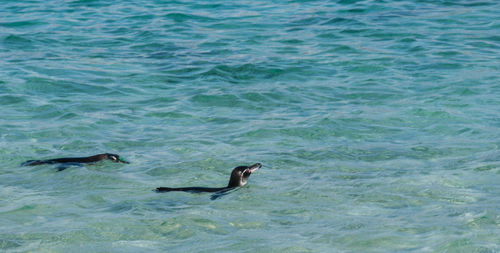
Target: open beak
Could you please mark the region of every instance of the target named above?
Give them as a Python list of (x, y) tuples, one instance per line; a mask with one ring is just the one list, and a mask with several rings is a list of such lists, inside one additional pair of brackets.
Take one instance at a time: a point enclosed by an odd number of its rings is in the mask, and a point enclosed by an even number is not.
[(249, 165), (248, 171), (251, 173), (255, 172), (257, 170), (262, 167), (262, 164), (258, 163), (251, 165), (250, 167)]

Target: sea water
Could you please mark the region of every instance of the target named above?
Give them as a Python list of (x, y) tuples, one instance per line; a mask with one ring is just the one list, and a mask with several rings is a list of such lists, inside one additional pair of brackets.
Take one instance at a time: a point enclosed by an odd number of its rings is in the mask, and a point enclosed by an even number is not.
[[(162, 1), (158, 0), (116, 1), (107, 0), (33, 1), (0, 1), (0, 252), (500, 252), (500, 2), (492, 0), (312, 1)], [(212, 202), (210, 195), (173, 192), (160, 194), (152, 191), (157, 187), (226, 186), (233, 167), (261, 162), (264, 166), (251, 176), (247, 185)], [(105, 162), (71, 167), (59, 173), (54, 165), (26, 167), (19, 165), (26, 160), (95, 155), (104, 152), (117, 153), (131, 164)]]

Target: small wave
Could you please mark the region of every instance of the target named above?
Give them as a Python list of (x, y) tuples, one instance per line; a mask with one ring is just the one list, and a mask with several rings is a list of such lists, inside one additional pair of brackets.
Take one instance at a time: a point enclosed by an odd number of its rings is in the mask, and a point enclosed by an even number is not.
[(175, 22), (180, 23), (187, 21), (207, 22), (213, 22), (217, 20), (217, 19), (205, 16), (196, 15), (190, 14), (181, 13), (177, 12), (175, 12), (167, 14), (163, 17), (169, 19)]
[(30, 27), (47, 24), (48, 23), (37, 20), (27, 20), (23, 21), (7, 22), (2, 22), (1, 21), (0, 26), (8, 28), (23, 28)]
[(221, 65), (214, 67), (207, 71), (201, 74), (202, 77), (207, 78), (221, 78), (227, 81), (235, 82), (258, 79), (268, 79), (276, 77), (281, 75), (285, 73), (284, 69), (273, 67), (268, 67), (258, 66), (254, 64), (245, 64), (241, 65), (233, 66), (225, 65)]

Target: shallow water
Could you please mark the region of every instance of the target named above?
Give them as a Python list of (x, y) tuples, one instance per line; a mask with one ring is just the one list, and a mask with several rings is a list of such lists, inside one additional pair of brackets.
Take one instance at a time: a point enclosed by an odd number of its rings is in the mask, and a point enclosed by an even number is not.
[[(0, 10), (0, 249), (4, 252), (448, 252), (500, 252), (500, 76), (500, 14), (498, 1), (235, 1), (115, 1), (83, 0), (79, 1), (3, 1)], [(209, 194), (170, 193), (158, 194), (151, 190), (159, 186), (225, 186), (232, 168), (257, 162), (265, 166), (251, 176), (248, 185), (212, 202)], [(21, 167), (24, 160), (89, 155), (106, 152), (117, 153), (132, 163), (127, 165), (105, 162), (59, 171), (53, 165)]]

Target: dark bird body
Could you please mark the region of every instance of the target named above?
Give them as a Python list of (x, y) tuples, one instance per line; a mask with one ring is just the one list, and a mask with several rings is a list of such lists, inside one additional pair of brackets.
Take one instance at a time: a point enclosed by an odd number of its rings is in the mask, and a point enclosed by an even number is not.
[(155, 190), (158, 192), (178, 191), (183, 191), (196, 193), (203, 192), (217, 192), (228, 189), (228, 187), (213, 188), (205, 187), (181, 187), (177, 188), (163, 187), (159, 187)]
[(177, 188), (165, 187), (160, 187), (156, 188), (156, 191), (159, 192), (182, 191), (195, 193), (208, 192), (213, 192), (217, 193), (212, 196), (212, 200), (220, 196), (224, 193), (231, 190), (245, 185), (250, 175), (257, 170), (262, 166), (259, 162), (250, 166), (239, 166), (233, 169), (228, 185), (225, 187), (216, 188), (204, 187), (181, 187)]
[(100, 154), (92, 156), (86, 157), (79, 157), (59, 158), (43, 160), (29, 160), (21, 164), (23, 166), (32, 166), (46, 164), (59, 164), (57, 163), (66, 164), (71, 164), (90, 163), (97, 162), (103, 160), (110, 160), (114, 162), (121, 163), (128, 163), (126, 164), (130, 163), (122, 159), (117, 155), (116, 154), (104, 153), (105, 154)]

